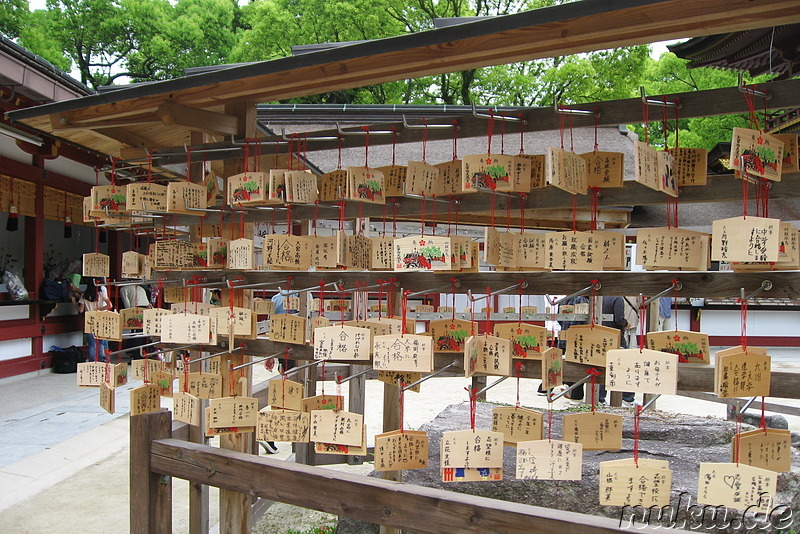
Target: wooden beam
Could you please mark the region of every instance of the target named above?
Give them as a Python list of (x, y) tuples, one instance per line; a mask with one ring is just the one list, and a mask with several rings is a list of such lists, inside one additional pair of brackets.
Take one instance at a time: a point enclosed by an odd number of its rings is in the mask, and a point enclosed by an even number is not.
[(90, 131), (93, 133), (116, 141), (122, 144), (132, 147), (146, 149), (151, 151), (159, 147), (159, 143), (126, 129), (121, 127), (115, 128), (102, 128)]
[(384, 480), (239, 453), (172, 439), (154, 441), (150, 458), (151, 468), (156, 472), (280, 502), (387, 526), (407, 529), (415, 532), (435, 534), (443, 532), (474, 533), (494, 532), (540, 534), (559, 532), (565, 534), (605, 534), (611, 532), (625, 532), (614, 519), (538, 507), (463, 494), (445, 490), (402, 484)]
[(172, 533), (172, 484), (170, 478), (159, 475), (151, 466), (151, 445), (153, 440), (171, 438), (171, 415), (169, 411), (164, 410), (157, 412), (130, 417), (130, 534)]
[(157, 115), (165, 125), (178, 125), (194, 131), (212, 133), (220, 133), (230, 135), (236, 135), (239, 131), (239, 118), (236, 116), (199, 109), (171, 102), (165, 102), (158, 107)]
[(158, 123), (162, 120), (157, 113), (149, 112), (146, 113), (118, 118), (110, 118), (89, 122), (71, 121), (69, 113), (50, 114), (50, 120), (52, 131), (57, 133), (74, 130), (108, 128), (114, 128), (145, 125)]

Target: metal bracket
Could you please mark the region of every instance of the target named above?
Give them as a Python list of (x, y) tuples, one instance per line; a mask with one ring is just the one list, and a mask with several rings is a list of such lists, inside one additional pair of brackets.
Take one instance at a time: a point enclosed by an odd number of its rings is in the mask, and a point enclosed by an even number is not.
[(765, 99), (766, 100), (770, 100), (773, 96), (769, 93), (752, 88), (744, 84), (743, 73), (739, 73), (738, 77), (737, 86), (738, 90), (742, 93), (749, 94), (753, 96), (757, 96)]
[(601, 114), (600, 111), (595, 111), (583, 110), (577, 109), (565, 108), (556, 100), (554, 100), (554, 110), (557, 114), (572, 115), (582, 115), (593, 116), (599, 118)]
[(601, 289), (602, 285), (599, 280), (594, 280), (596, 281), (592, 281), (592, 285), (566, 296), (560, 299), (554, 301), (550, 299), (549, 295), (544, 295), (551, 306), (557, 306), (575, 297), (583, 295), (592, 291), (592, 290), (596, 291)]
[(648, 305), (659, 298), (668, 294), (673, 291), (680, 291), (683, 287), (681, 281), (675, 279), (670, 287), (643, 301), (643, 305)]
[(495, 291), (488, 294), (477, 297), (474, 297), (471, 290), (467, 292), (469, 299), (473, 302), (489, 298), (489, 297), (501, 294), (507, 293), (516, 289), (520, 288), (524, 289), (528, 287), (527, 281), (521, 279), (521, 281), (513, 285), (506, 288)]
[(679, 101), (670, 101), (656, 100), (648, 99), (645, 90), (644, 86), (640, 86), (640, 93), (642, 102), (648, 105), (656, 106), (661, 107), (668, 107), (680, 109), (682, 106)]
[[(232, 370), (236, 370), (257, 364), (272, 359), (278, 358), (286, 353), (282, 351), (269, 356), (257, 359), (232, 368)], [(189, 363), (194, 363), (193, 361)], [(291, 352), (291, 349), (288, 350)]]
[[(477, 111), (476, 103), (472, 103), (472, 115), (476, 118), (480, 118), (484, 119), (500, 121), (505, 122), (522, 122), (523, 124), (527, 124), (527, 121), (523, 119), (515, 117), (507, 117), (503, 115), (484, 114)], [(490, 108), (490, 114), (493, 110), (493, 108)]]
[(433, 124), (431, 125), (424, 123), (421, 125), (412, 125), (408, 123), (405, 114), (402, 114), (402, 121), (404, 128), (409, 129), (451, 129), (449, 128), (461, 129), (457, 123), (453, 124)]
[[(411, 384), (401, 387), (401, 391), (406, 391), (444, 372), (448, 369), (458, 364), (460, 362), (457, 360), (453, 360), (451, 363), (432, 373), (423, 377)], [(402, 384), (398, 380), (398, 385)]]
[(443, 291), (441, 290), (450, 289), (453, 287), (461, 287), (461, 282), (457, 279), (453, 279), (453, 281), (449, 284), (428, 289), (408, 294), (407, 297), (410, 298), (430, 293), (437, 293)]
[(765, 280), (761, 283), (760, 287), (748, 295), (745, 295), (745, 289), (741, 288), (740, 294), (740, 298), (742, 302), (748, 301), (758, 295), (762, 292), (771, 290), (773, 286), (772, 282), (769, 280)]
[(370, 368), (364, 370), (358, 373), (349, 376), (345, 378), (341, 378), (338, 374), (336, 377), (336, 384), (342, 384), (366, 374), (373, 370), (372, 366)]

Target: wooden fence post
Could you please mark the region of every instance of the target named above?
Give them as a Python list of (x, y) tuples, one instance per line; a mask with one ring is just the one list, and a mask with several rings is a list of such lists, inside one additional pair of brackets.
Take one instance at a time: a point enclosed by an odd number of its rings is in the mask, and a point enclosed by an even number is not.
[(151, 472), (151, 441), (172, 438), (172, 422), (170, 412), (162, 409), (162, 411), (130, 417), (130, 534), (170, 534), (172, 530), (172, 477)]
[[(208, 534), (209, 530), (209, 486), (194, 482), (189, 482), (189, 534)], [(207, 444), (204, 430), (205, 426), (205, 409), (208, 405), (208, 400), (201, 400), (201, 413), (200, 418), (201, 424), (198, 426), (189, 425), (189, 441), (194, 443)]]

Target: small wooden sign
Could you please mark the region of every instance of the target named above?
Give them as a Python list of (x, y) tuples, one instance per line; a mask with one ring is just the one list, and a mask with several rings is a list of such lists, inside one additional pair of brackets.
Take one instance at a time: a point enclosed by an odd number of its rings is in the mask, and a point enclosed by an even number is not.
[(464, 344), (467, 338), (477, 331), (477, 324), (466, 320), (456, 319), (448, 320), (436, 320), (430, 322), (430, 329), (434, 345), (434, 352), (459, 353), (464, 351)]
[(458, 270), (472, 267), (471, 244), (471, 238), (464, 236), (450, 236), (451, 248), (451, 270)]
[(773, 471), (777, 473), (791, 471), (791, 431), (782, 429), (761, 428), (738, 434), (731, 440), (731, 462), (744, 464)]
[(109, 214), (115, 215), (127, 211), (127, 198), (125, 185), (103, 185), (92, 187), (91, 193), (92, 203), (92, 215), (102, 217), (104, 217)]
[(151, 384), (158, 386), (162, 397), (172, 397), (173, 393), (173, 381), (175, 377), (172, 372), (158, 371), (153, 373), (148, 377)]
[(286, 173), (290, 170), (286, 169), (270, 169), (266, 181), (266, 195), (268, 204), (276, 204), (285, 201), (287, 196), (286, 189)]
[(779, 261), (780, 227), (780, 220), (768, 218), (748, 216), (749, 217), (737, 217), (712, 221), (712, 260), (731, 262), (772, 262)]
[(323, 174), (318, 180), (319, 200), (328, 202), (339, 201), (343, 198), (349, 198), (348, 189), (347, 170), (343, 169), (339, 169), (328, 173)]
[(606, 367), (606, 354), (608, 350), (617, 349), (620, 343), (621, 333), (619, 329), (598, 325), (572, 325), (566, 331), (566, 360), (601, 367)]
[(542, 384), (541, 386), (543, 390), (555, 388), (563, 383), (563, 367), (562, 363), (563, 357), (563, 351), (555, 347), (550, 347), (542, 352), (541, 368)]
[(143, 313), (145, 308), (135, 307), (131, 308), (125, 308), (120, 310), (120, 320), (123, 329), (132, 330), (141, 330), (143, 327)]
[(737, 354), (725, 354), (721, 356), (718, 351), (715, 358), (715, 394), (721, 398), (726, 398), (760, 396), (770, 396), (771, 356), (764, 354), (759, 354), (749, 346), (746, 352), (741, 352)]
[(572, 271), (579, 270), (602, 270), (604, 260), (604, 253), (598, 246), (596, 238), (591, 232), (550, 232), (546, 233), (547, 242), (546, 255), (547, 267), (551, 269)]
[(207, 262), (209, 268), (226, 268), (228, 264), (228, 250), (229, 242), (225, 239), (216, 237), (218, 238), (209, 238), (206, 244), (207, 250)]
[(441, 468), (502, 468), (503, 458), (503, 442), (504, 438), (503, 433), (476, 429), (468, 429), (464, 430), (444, 432), (441, 439)]
[(782, 173), (796, 172), (800, 170), (798, 163), (798, 134), (772, 134), (773, 137), (784, 143), (784, 155), (782, 167)]
[(677, 228), (648, 228), (637, 230), (637, 239), (636, 262), (646, 268), (705, 270), (704, 256), (705, 238), (708, 234)]
[(323, 360), (368, 361), (370, 357), (371, 341), (371, 333), (369, 329), (343, 325), (316, 328), (314, 332), (314, 359)]
[(241, 238), (229, 242), (228, 249), (228, 268), (235, 270), (252, 270), (254, 267), (253, 254), (254, 256), (254, 245), (252, 239)]
[(575, 153), (548, 146), (546, 156), (546, 176), (548, 184), (568, 192), (568, 193), (586, 195), (588, 188), (588, 182), (587, 163), (585, 159)]
[(212, 437), (222, 435), (242, 434), (255, 432), (255, 426), (245, 427), (246, 426), (238, 427), (223, 427), (213, 428), (208, 425), (211, 415), (211, 408), (207, 407), (205, 410), (205, 419), (206, 423), (204, 432), (206, 437)]
[(492, 431), (503, 433), (504, 439), (504, 445), (516, 447), (521, 442), (543, 439), (543, 413), (520, 407), (494, 407), (492, 414)]
[(438, 182), (439, 172), (438, 168), (425, 162), (415, 161), (409, 161), (406, 175), (404, 192), (417, 195), (423, 195), (431, 199), (435, 195), (446, 195), (444, 188), (440, 187)]
[(349, 196), (350, 200), (372, 203), (385, 204), (385, 197), (384, 174), (375, 168), (360, 167), (351, 167), (347, 169)]
[[(377, 377), (380, 381), (390, 385), (396, 386), (401, 382), (407, 386), (416, 382), (422, 377), (422, 373), (414, 372), (388, 371), (379, 371)], [(419, 393), (421, 386), (422, 385), (418, 384), (406, 390)]]
[(311, 414), (311, 426), (310, 441), (317, 442), (358, 446), (362, 445), (363, 439), (363, 415), (351, 412), (328, 410), (313, 410)]
[(437, 236), (415, 236), (411, 237), (394, 239), (393, 251), (394, 271), (418, 271), (447, 270), (451, 268), (451, 244), (449, 238)]
[(472, 336), (466, 340), (464, 361), (465, 377), (469, 377), (476, 373), (492, 375), (510, 376), (512, 372), (511, 341), (505, 339), (488, 335)]
[(122, 254), (122, 278), (135, 278), (140, 276), (144, 255), (134, 251), (127, 251)]
[(115, 414), (115, 389), (103, 380), (100, 385), (99, 405), (107, 412), (110, 414)]
[(272, 269), (282, 269), (307, 270), (311, 265), (313, 254), (311, 250), (312, 242), (312, 238), (305, 236), (296, 236), (284, 234), (264, 236), (262, 246), (262, 264)]
[(443, 195), (456, 195), (461, 193), (462, 179), (462, 169), (463, 165), (461, 160), (454, 159), (454, 160), (444, 162), (435, 165), (439, 172), (439, 185)]
[(742, 128), (733, 128), (730, 157), (730, 164), (734, 169), (739, 170), (743, 167), (748, 174), (774, 181), (780, 181), (784, 154), (784, 143), (777, 138), (773, 136), (757, 130)]
[(193, 344), (209, 344), (211, 339), (211, 319), (207, 316), (187, 313), (183, 314), (178, 313), (176, 314), (168, 314), (160, 316), (161, 324), (161, 340), (166, 343)]
[(672, 479), (672, 473), (666, 461), (659, 463), (652, 461), (647, 462), (640, 458), (638, 468), (632, 459), (604, 462), (600, 462), (600, 482), (599, 501), (601, 505), (610, 506), (641, 506), (646, 508), (652, 506), (667, 506), (670, 502)]
[(318, 442), (314, 442), (314, 449), (316, 454), (345, 455), (362, 456), (368, 454), (366, 439), (367, 428), (363, 425), (362, 440), (359, 445), (350, 445), (330, 443)]
[(413, 469), (422, 469), (428, 467), (428, 437), (426, 432), (420, 431), (396, 430), (376, 435), (374, 452), (375, 460), (375, 470), (380, 472), (385, 471), (393, 471)]
[(258, 423), (256, 427), (256, 439), (260, 441), (283, 442), (291, 442), (304, 443), (309, 441), (310, 429), (310, 413), (288, 410), (265, 410), (258, 413)]
[(584, 450), (600, 450), (617, 451), (622, 449), (622, 442), (623, 416), (597, 412), (565, 414), (563, 418), (563, 425), (562, 440), (581, 443)]
[(280, 408), (297, 411), (303, 411), (303, 397), (304, 391), (303, 384), (283, 378), (276, 378), (268, 381), (268, 399), (267, 404), (273, 408)]
[(373, 350), (374, 354), (373, 361), (373, 366), (375, 370), (420, 372), (428, 373), (434, 371), (433, 360), (433, 339), (428, 335), (394, 334), (392, 335), (375, 336)]
[(271, 341), (302, 345), (305, 345), (306, 319), (298, 316), (285, 314), (274, 314), (270, 316), (270, 329), (269, 336)]
[(143, 334), (149, 336), (161, 336), (161, 317), (167, 315), (171, 315), (172, 311), (158, 308), (149, 308), (143, 310), (142, 314), (143, 322)]
[(275, 303), (268, 299), (254, 298), (251, 302), (253, 312), (257, 315), (272, 315), (275, 310)]
[(393, 250), (395, 238), (384, 236), (382, 237), (374, 237), (370, 238), (371, 244), (371, 257), (370, 268), (373, 270), (394, 270)]
[[(186, 182), (170, 182), (167, 186), (167, 211), (170, 213), (179, 213), (203, 216), (206, 214), (203, 210), (207, 209), (207, 189), (205, 185)], [(199, 211), (190, 211), (192, 210), (201, 210)]]
[(530, 157), (522, 155), (513, 157), (512, 178), (512, 186), (511, 191), (525, 193), (531, 192), (532, 169), (533, 161)]
[(635, 180), (645, 186), (656, 191), (661, 191), (661, 182), (659, 170), (659, 159), (658, 152), (646, 143), (638, 141), (634, 141), (635, 171)]
[(209, 417), (207, 424), (210, 428), (233, 427), (253, 427), (257, 424), (258, 418), (258, 399), (247, 397), (223, 397), (209, 400)]
[(309, 171), (288, 171), (285, 173), (287, 200), (290, 203), (313, 204), (318, 200), (317, 177)]
[(615, 270), (625, 270), (625, 235), (615, 232), (595, 230), (588, 232), (594, 237), (595, 243), (594, 252), (602, 255), (603, 259), (602, 270), (606, 271)]
[(543, 327), (527, 323), (518, 322), (516, 323), (497, 323), (494, 327), (494, 335), (501, 338), (508, 339), (512, 344), (512, 357), (522, 359), (541, 359), (541, 354), (545, 349), (547, 345), (547, 330)]
[(131, 361), (131, 375), (132, 380), (145, 380), (146, 377), (149, 380), (150, 375), (164, 370), (164, 362), (154, 359), (139, 359)]
[(678, 186), (689, 186), (706, 185), (708, 172), (707, 168), (708, 152), (706, 149), (698, 148), (691, 148), (678, 147), (667, 150), (674, 157), (673, 173)]
[(173, 396), (173, 408), (175, 420), (183, 422), (195, 426), (201, 426), (201, 416), (202, 412), (201, 401), (199, 398), (194, 396), (179, 389)]
[(384, 181), (385, 197), (392, 197), (403, 196), (404, 192), (404, 185), (406, 181), (407, 171), (407, 167), (399, 165), (387, 165), (389, 166), (378, 167), (375, 169), (383, 173), (384, 177)]
[(134, 388), (130, 392), (131, 396), (130, 403), (131, 410), (130, 414), (133, 416), (160, 411), (161, 407), (160, 403), (161, 393), (159, 386), (152, 384), (145, 384)]
[(624, 154), (616, 152), (594, 151), (578, 155), (585, 160), (587, 167), (587, 184), (589, 187), (600, 188), (622, 187), (624, 175)]
[(477, 155), (467, 155), (462, 158), (462, 192), (474, 192), (481, 189), (504, 191), (511, 191), (513, 187), (512, 179), (514, 167), (514, 158), (508, 155), (500, 154), (481, 154)]
[(82, 269), (82, 276), (87, 277), (106, 278), (110, 276), (110, 258), (108, 255), (97, 253), (88, 253), (83, 254)]
[(580, 480), (582, 476), (582, 444), (573, 442), (553, 440), (536, 440), (519, 443), (517, 447), (516, 478), (520, 480)]
[(673, 353), (678, 356), (678, 363), (705, 364), (710, 364), (710, 354), (708, 340), (708, 334), (697, 332), (674, 330), (657, 332), (649, 332), (646, 337), (647, 346), (652, 350)]
[(734, 509), (767, 512), (772, 511), (775, 505), (774, 500), (776, 495), (778, 474), (776, 472), (740, 463), (719, 463), (701, 462), (699, 467), (698, 488), (697, 500), (699, 504), (705, 504), (715, 506), (723, 506)]
[(151, 183), (134, 183), (127, 186), (127, 210), (132, 211), (163, 212), (167, 212), (167, 186)]
[(122, 318), (120, 313), (116, 312), (104, 310), (93, 312), (92, 333), (99, 339), (118, 341), (122, 341)]
[(678, 361), (678, 356), (674, 354), (647, 349), (614, 349), (607, 352), (606, 361), (605, 385), (608, 390), (639, 393), (677, 395)]
[(518, 233), (515, 241), (517, 246), (516, 255), (516, 262), (519, 268), (530, 270), (544, 270), (548, 269), (547, 243), (547, 236), (543, 233), (540, 234), (527, 232)]
[(302, 398), (302, 412), (310, 412), (316, 410), (344, 410), (344, 396), (340, 395), (318, 395)]
[(260, 204), (264, 204), (267, 199), (267, 175), (263, 172), (247, 172), (238, 174), (228, 177), (227, 182), (227, 195), (228, 205), (233, 206)]
[(547, 186), (546, 171), (546, 158), (545, 154), (537, 155), (522, 154), (516, 157), (528, 159), (531, 165), (531, 175), (530, 188), (531, 190), (544, 188)]
[[(210, 399), (222, 397), (222, 376), (217, 372), (207, 372), (205, 373), (196, 372), (192, 373), (188, 373), (188, 393), (200, 399)], [(178, 376), (179, 382), (178, 387), (179, 391), (185, 391), (184, 380), (184, 374)]]
[(232, 326), (234, 335), (246, 337), (254, 335), (253, 326), (253, 317), (252, 310), (248, 308), (234, 307), (219, 307), (211, 310), (211, 314), (212, 322), (216, 323), (216, 333), (228, 335)]

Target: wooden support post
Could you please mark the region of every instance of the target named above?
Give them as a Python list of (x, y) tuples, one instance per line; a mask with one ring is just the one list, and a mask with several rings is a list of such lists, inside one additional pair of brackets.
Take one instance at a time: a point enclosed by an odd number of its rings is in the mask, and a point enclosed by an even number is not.
[[(348, 411), (363, 414), (365, 413), (365, 398), (366, 376), (362, 375), (349, 381), (349, 404)], [(347, 463), (351, 465), (363, 465), (365, 458), (361, 456), (346, 456)], [(359, 365), (352, 365), (350, 371), (352, 374), (356, 374), (369, 368), (369, 366)]]
[[(384, 408), (383, 413), (383, 432), (399, 429), (401, 425), (399, 407), (400, 394), (398, 385), (384, 384), (384, 389), (383, 404)], [(386, 471), (382, 473), (382, 478), (386, 480), (390, 480), (398, 482), (402, 482), (402, 471)], [(380, 534), (400, 534), (401, 530), (396, 528), (381, 525), (380, 528)]]
[[(195, 482), (189, 482), (189, 534), (208, 534), (209, 530), (209, 490), (208, 486)], [(208, 400), (202, 400), (201, 405), (200, 426), (189, 425), (189, 441), (194, 443), (207, 444), (207, 440), (204, 433), (205, 423), (205, 409), (208, 405)]]
[(151, 441), (171, 438), (172, 426), (170, 412), (163, 410), (158, 412), (134, 416), (130, 418), (130, 534), (167, 534), (172, 532), (172, 484), (171, 477), (151, 472)]
[[(316, 395), (317, 372), (317, 366), (300, 370), (297, 378), (304, 386), (305, 392), (305, 396), (308, 397)], [(295, 443), (295, 459), (296, 463), (308, 465), (314, 465), (314, 456), (315, 458), (314, 445), (311, 443)]]

